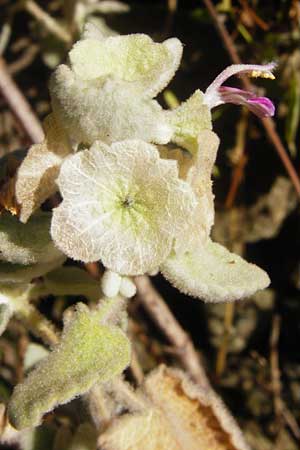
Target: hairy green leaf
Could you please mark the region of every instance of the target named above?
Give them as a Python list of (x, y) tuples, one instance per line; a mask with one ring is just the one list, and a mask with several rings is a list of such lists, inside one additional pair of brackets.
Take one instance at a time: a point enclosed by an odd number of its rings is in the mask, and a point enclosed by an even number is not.
[(63, 256), (59, 256), (58, 258), (46, 263), (41, 263), (30, 265), (14, 264), (6, 262), (0, 262), (0, 282), (7, 283), (25, 283), (29, 282), (33, 279), (41, 276), (53, 270), (63, 264), (66, 259), (67, 258)]
[(9, 419), (15, 428), (22, 429), (40, 424), (43, 414), (53, 409), (56, 405), (66, 403), (76, 396), (87, 392), (95, 382), (105, 382), (123, 371), (130, 361), (130, 343), (126, 336), (117, 326), (104, 324), (106, 317), (109, 313), (107, 305), (101, 310), (90, 311), (86, 305), (79, 303), (73, 316), (66, 321), (61, 341), (54, 349), (29, 375), (24, 382), (18, 385), (15, 389), (8, 407)]
[(249, 263), (236, 254), (229, 252), (226, 248), (219, 244), (212, 242), (210, 239), (201, 246), (196, 247), (192, 250), (180, 255), (171, 255), (162, 266), (161, 270), (164, 276), (178, 289), (182, 292), (189, 295), (200, 298), (208, 302), (218, 302), (238, 300), (252, 295), (258, 290), (266, 288), (269, 284), (270, 280), (266, 272), (255, 265)]

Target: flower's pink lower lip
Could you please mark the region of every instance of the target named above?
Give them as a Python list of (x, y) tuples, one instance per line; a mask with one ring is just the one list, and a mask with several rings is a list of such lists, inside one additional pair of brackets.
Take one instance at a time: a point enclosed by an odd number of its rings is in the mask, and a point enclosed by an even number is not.
[(249, 91), (222, 85), (229, 78), (234, 75), (246, 74), (251, 77), (260, 77), (272, 79), (276, 78), (272, 73), (275, 67), (274, 63), (264, 65), (242, 64), (231, 65), (221, 72), (206, 90), (204, 96), (204, 103), (211, 109), (219, 105), (226, 103), (231, 103), (245, 106), (255, 114), (260, 117), (265, 117), (274, 116), (275, 108), (271, 100), (266, 97), (259, 97)]
[(274, 115), (275, 111), (275, 106), (269, 98), (265, 97), (259, 97), (252, 93), (252, 92), (236, 88), (225, 86), (221, 86), (218, 90), (220, 98), (223, 103), (229, 103), (246, 106), (249, 110), (259, 117), (269, 117)]

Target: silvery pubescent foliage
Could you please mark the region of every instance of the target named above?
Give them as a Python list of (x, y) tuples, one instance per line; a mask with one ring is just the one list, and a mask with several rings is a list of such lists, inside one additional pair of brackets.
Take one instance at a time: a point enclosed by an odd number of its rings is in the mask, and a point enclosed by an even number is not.
[[(100, 303), (92, 310), (81, 303), (64, 318), (64, 329), (60, 343), (15, 390), (9, 406), (9, 419), (18, 429), (38, 425), (44, 413), (54, 407), (88, 391), (95, 382), (105, 382), (123, 372), (130, 360), (130, 347), (126, 332), (126, 300), (135, 294), (134, 276), (160, 273), (182, 292), (209, 302), (232, 301), (244, 298), (269, 285), (269, 277), (263, 270), (211, 240), (211, 229), (214, 223), (214, 200), (211, 177), (220, 140), (212, 130), (211, 110), (224, 103), (243, 105), (260, 117), (274, 115), (274, 106), (268, 98), (255, 96), (252, 92), (222, 85), (228, 78), (236, 74), (273, 79), (274, 64), (260, 65), (233, 65), (224, 70), (203, 93), (197, 89), (189, 99), (173, 110), (164, 110), (154, 98), (167, 86), (180, 66), (183, 45), (176, 37), (157, 44), (145, 34), (104, 37), (92, 23), (86, 25), (82, 37), (69, 52), (67, 64), (58, 66), (51, 77), (50, 86), (52, 112), (44, 121), (45, 141), (31, 147), (18, 170), (15, 192), (20, 208), (19, 220), (6, 215), (0, 224), (1, 276), (2, 289), (0, 299), (6, 324), (13, 312), (21, 314), (33, 294), (31, 279), (44, 274), (43, 291), (59, 295), (82, 294), (89, 284), (87, 299), (94, 299), (98, 294), (98, 286), (87, 279), (87, 274), (80, 268), (60, 267), (67, 257), (86, 263), (100, 261), (105, 269), (99, 288)], [(62, 198), (62, 202), (49, 213), (39, 211), (41, 204), (58, 190)]]
[[(211, 175), (218, 145), (218, 138), (211, 129), (211, 109), (225, 102), (243, 104), (259, 116), (273, 115), (274, 107), (270, 100), (239, 89), (222, 86), (227, 78), (235, 74), (248, 74), (255, 77), (274, 78), (272, 74), (273, 64), (231, 66), (221, 73), (205, 92), (196, 91), (187, 101), (171, 112), (163, 110), (154, 97), (166, 86), (177, 70), (182, 54), (182, 43), (174, 37), (160, 44), (143, 34), (102, 38), (94, 34), (92, 26), (88, 26), (81, 40), (75, 44), (69, 54), (69, 65), (59, 65), (52, 77), (50, 87), (54, 117), (64, 129), (76, 154), (67, 157), (62, 164), (57, 182), (63, 201), (53, 212), (51, 234), (55, 244), (67, 257), (86, 262), (101, 261), (106, 268), (121, 275), (131, 276), (160, 271), (181, 291), (208, 301), (219, 301), (239, 299), (267, 286), (269, 282), (268, 276), (259, 268), (230, 253), (226, 249), (211, 241), (210, 232), (214, 219), (214, 210)], [(177, 153), (167, 148), (177, 146)]]

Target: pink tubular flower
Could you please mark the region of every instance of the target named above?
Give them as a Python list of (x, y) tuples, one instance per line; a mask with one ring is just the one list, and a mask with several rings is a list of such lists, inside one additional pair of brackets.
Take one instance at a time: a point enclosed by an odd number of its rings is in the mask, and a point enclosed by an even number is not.
[(220, 73), (207, 89), (204, 96), (204, 103), (211, 109), (219, 105), (226, 103), (231, 103), (239, 105), (244, 105), (255, 114), (260, 117), (264, 117), (273, 116), (275, 111), (274, 105), (270, 99), (266, 97), (259, 97), (249, 91), (221, 85), (232, 75), (239, 74), (246, 74), (252, 77), (259, 77), (273, 79), (275, 78), (272, 71), (275, 67), (275, 63), (271, 63), (266, 65), (239, 64), (230, 66)]

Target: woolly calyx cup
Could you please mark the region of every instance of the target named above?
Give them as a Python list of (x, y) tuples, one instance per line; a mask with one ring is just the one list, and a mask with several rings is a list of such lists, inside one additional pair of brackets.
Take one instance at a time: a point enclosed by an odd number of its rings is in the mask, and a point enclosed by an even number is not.
[(149, 272), (161, 264), (169, 256), (175, 238), (181, 239), (192, 224), (197, 201), (190, 185), (178, 177), (177, 162), (161, 159), (155, 147), (140, 140), (127, 140), (113, 144), (111, 147), (97, 141), (91, 148), (70, 157), (63, 163), (58, 182), (63, 201), (58, 208), (54, 209), (51, 230), (52, 237), (56, 245), (69, 257), (86, 262), (101, 260), (107, 268), (124, 275), (137, 275)]
[(171, 140), (172, 130), (161, 107), (153, 98), (166, 86), (174, 75), (179, 65), (182, 53), (182, 45), (178, 39), (170, 39), (160, 44), (154, 43), (150, 37), (142, 34), (133, 34), (126, 36), (117, 36), (104, 39), (84, 39), (76, 43), (69, 54), (70, 66), (60, 65), (54, 73), (51, 79), (50, 88), (53, 111), (70, 135), (78, 143), (91, 144), (96, 140), (110, 143), (129, 138), (133, 139), (140, 138), (146, 141), (161, 144), (166, 144)]
[(175, 143), (187, 150), (192, 154), (197, 153), (198, 146), (197, 145), (197, 138), (200, 132), (204, 130), (211, 130), (212, 126), (211, 110), (210, 110), (209, 106), (204, 103), (204, 94), (198, 89), (192, 94), (193, 95), (175, 109), (165, 112), (168, 122), (171, 125), (173, 132), (171, 140)]
[(270, 98), (264, 97), (258, 97), (252, 92), (232, 87), (223, 86), (224, 82), (233, 75), (238, 75), (243, 74), (252, 77), (259, 77), (267, 79), (274, 79), (273, 71), (275, 67), (275, 63), (270, 63), (265, 65), (255, 65), (249, 64), (231, 65), (221, 72), (206, 90), (204, 94), (201, 90), (196, 90), (189, 99), (174, 110), (165, 112), (168, 122), (172, 128), (173, 132), (171, 140), (184, 148), (193, 154), (197, 153), (197, 138), (199, 133), (204, 130), (209, 130), (212, 128), (211, 119), (211, 110), (221, 104), (230, 103), (247, 107), (251, 112), (260, 117), (274, 116), (275, 108)]

